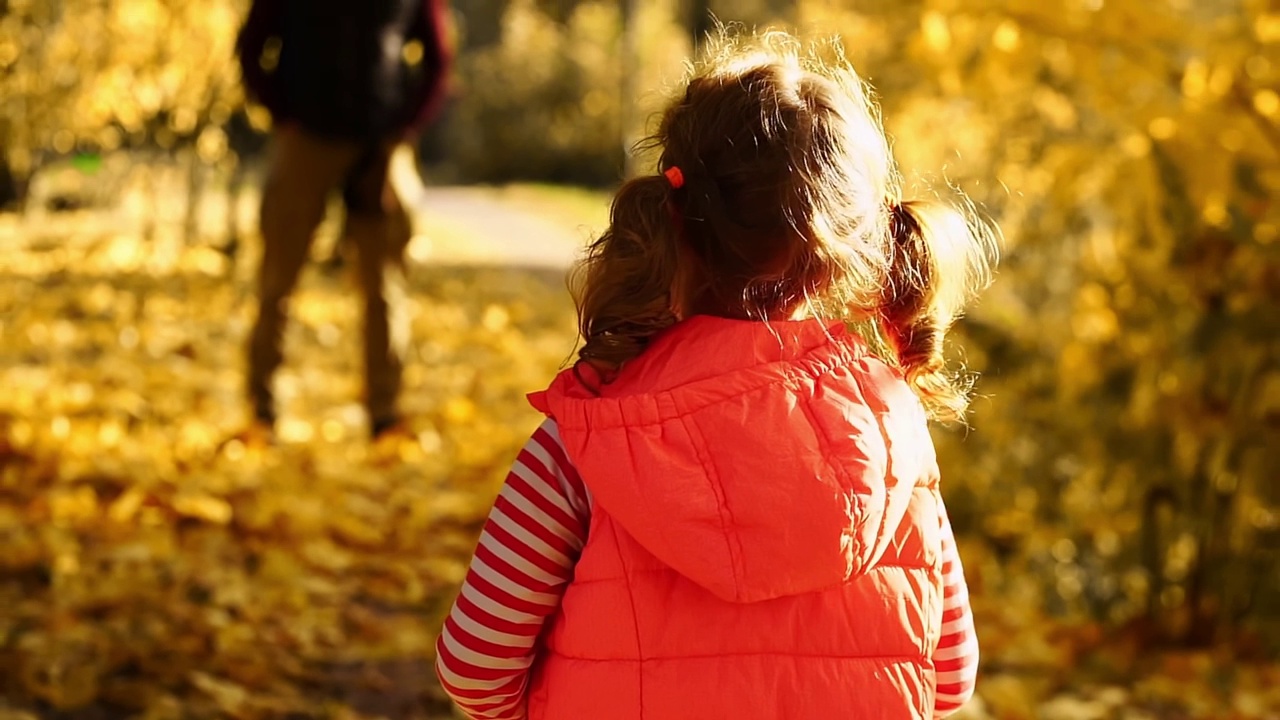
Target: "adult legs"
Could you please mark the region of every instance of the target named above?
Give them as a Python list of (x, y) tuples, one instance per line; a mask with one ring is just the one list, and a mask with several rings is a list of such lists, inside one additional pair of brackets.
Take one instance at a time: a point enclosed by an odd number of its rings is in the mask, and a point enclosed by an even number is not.
[(396, 424), (399, 418), (397, 399), (400, 391), (403, 361), (409, 340), (409, 319), (406, 306), (405, 252), (411, 236), (410, 220), (391, 183), (389, 173), (391, 157), (396, 145), (395, 141), (385, 141), (367, 148), (348, 177), (343, 190), (347, 213), (347, 229), (358, 255), (358, 272), (364, 303), (364, 358), (366, 401), (372, 435), (376, 436)]
[(280, 128), (274, 135), (270, 169), (263, 193), (260, 220), (263, 250), (258, 279), (258, 315), (250, 337), (248, 352), (247, 392), (256, 418), (270, 426), (276, 418), (271, 380), (282, 361), (282, 340), (288, 312), (288, 301), (307, 257), (315, 231), (323, 217), (328, 193), (340, 184), (357, 160), (360, 150), (359, 145), (322, 139), (294, 126)]

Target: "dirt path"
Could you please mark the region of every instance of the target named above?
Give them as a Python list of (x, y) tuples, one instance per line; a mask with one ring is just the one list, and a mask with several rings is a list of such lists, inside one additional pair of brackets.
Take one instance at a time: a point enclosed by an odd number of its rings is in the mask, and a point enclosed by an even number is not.
[[(421, 265), (508, 267), (555, 271), (565, 271), (594, 232), (598, 232), (599, 213), (592, 217), (592, 210), (603, 209), (603, 197), (579, 210), (578, 206), (561, 207), (558, 201), (575, 193), (572, 189), (536, 191), (479, 186), (425, 186), (410, 155), (400, 153), (393, 158), (392, 181), (414, 219), (415, 237), (410, 249), (412, 260)], [(178, 193), (164, 193), (144, 203), (133, 197), (121, 197), (111, 206), (90, 207), (70, 212), (57, 212), (36, 208), (26, 214), (0, 213), (0, 252), (44, 244), (59, 245), (76, 254), (102, 242), (104, 236), (136, 238), (150, 233), (156, 246), (178, 253), (184, 245), (221, 244), (227, 235), (229, 215), (251, 237), (255, 232), (260, 195), (252, 188), (237, 197), (235, 213), (228, 213), (226, 194), (211, 190), (202, 197), (197, 214), (197, 239), (184, 238), (180, 220), (185, 216), (185, 199)], [(333, 216), (318, 231), (319, 247), (326, 247), (337, 230)]]
[(576, 257), (586, 238), (586, 228), (576, 228), (524, 210), (483, 189), (464, 187), (434, 187), (424, 189), (414, 205), (419, 232), (410, 250), (414, 260), (422, 263), (504, 265), (552, 270), (566, 270)]
[(592, 229), (586, 226), (593, 219), (538, 212), (536, 204), (514, 202), (497, 188), (462, 186), (425, 186), (411, 157), (401, 152), (392, 159), (391, 176), (397, 191), (414, 216), (417, 234), (411, 247), (411, 257), (419, 263), (430, 264), (500, 265), (545, 270), (563, 271), (569, 267), (591, 235)]

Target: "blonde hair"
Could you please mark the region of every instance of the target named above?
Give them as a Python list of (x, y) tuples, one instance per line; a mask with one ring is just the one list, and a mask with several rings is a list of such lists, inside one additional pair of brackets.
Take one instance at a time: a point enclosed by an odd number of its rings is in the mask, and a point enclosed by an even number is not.
[[(611, 372), (642, 352), (652, 338), (678, 320), (673, 294), (678, 283), (688, 281), (684, 299), (695, 312), (754, 320), (784, 319), (801, 315), (859, 323), (880, 337), (882, 357), (899, 367), (935, 419), (963, 419), (970, 386), (945, 367), (942, 341), (947, 330), (971, 297), (988, 283), (996, 249), (993, 230), (975, 219), (967, 206), (902, 200), (899, 177), (870, 90), (844, 59), (835, 41), (806, 46), (786, 33), (741, 34), (721, 29), (701, 59), (691, 66), (682, 95), (662, 112), (657, 129), (641, 146), (659, 152), (658, 170), (679, 169), (684, 181), (677, 189), (662, 173), (626, 181), (613, 200), (609, 227), (590, 247), (576, 274), (576, 298), (583, 341), (578, 360)], [(824, 51), (838, 59), (822, 61)]]

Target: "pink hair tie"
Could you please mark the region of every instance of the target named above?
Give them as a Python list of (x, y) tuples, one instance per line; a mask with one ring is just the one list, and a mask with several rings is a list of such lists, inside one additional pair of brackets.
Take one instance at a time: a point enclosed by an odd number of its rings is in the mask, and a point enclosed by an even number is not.
[(678, 166), (672, 166), (663, 173), (672, 188), (677, 189), (681, 188), (684, 184), (684, 177), (682, 172)]

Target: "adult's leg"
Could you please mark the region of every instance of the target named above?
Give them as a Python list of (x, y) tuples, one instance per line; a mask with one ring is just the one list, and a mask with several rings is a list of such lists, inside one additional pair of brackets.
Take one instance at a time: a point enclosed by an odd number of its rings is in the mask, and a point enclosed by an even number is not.
[(366, 401), (372, 435), (376, 435), (398, 422), (397, 398), (400, 390), (403, 361), (409, 342), (409, 320), (406, 304), (405, 252), (411, 236), (410, 220), (390, 180), (389, 169), (396, 142), (381, 142), (367, 148), (343, 187), (349, 235), (358, 252), (359, 278), (364, 300), (364, 359), (366, 379)]
[(287, 318), (287, 302), (307, 257), (315, 230), (324, 216), (327, 194), (340, 183), (359, 155), (359, 146), (320, 138), (294, 126), (278, 129), (274, 136), (270, 169), (263, 192), (260, 220), (263, 250), (258, 279), (258, 315), (249, 341), (247, 391), (256, 418), (268, 424), (276, 420), (271, 378), (282, 361), (282, 340)]

